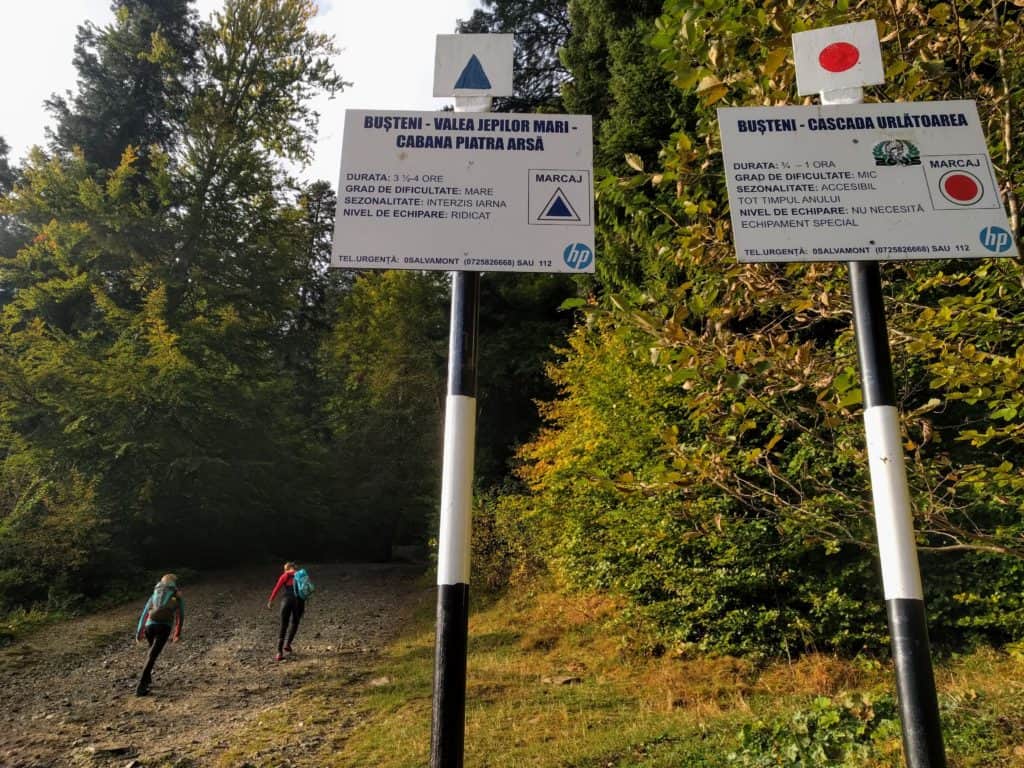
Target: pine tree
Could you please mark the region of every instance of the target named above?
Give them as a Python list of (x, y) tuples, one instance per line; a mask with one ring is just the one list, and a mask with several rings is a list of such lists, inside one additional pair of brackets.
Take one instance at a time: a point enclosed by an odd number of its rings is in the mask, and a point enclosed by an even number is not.
[(657, 55), (646, 42), (661, 11), (661, 0), (633, 0), (624, 3), (611, 0), (579, 0), (570, 7), (571, 32), (562, 57), (573, 77), (564, 90), (565, 105), (569, 112), (593, 115), (595, 125), (595, 166), (623, 171), (626, 167), (625, 154), (631, 153), (649, 162), (655, 158), (660, 147), (659, 137), (669, 132), (683, 111), (683, 100), (660, 64)]
[[(13, 255), (16, 250), (24, 244), (27, 234), (14, 218), (4, 212), (2, 201), (10, 194), (17, 178), (17, 170), (9, 164), (9, 146), (4, 139), (0, 136), (0, 257)], [(0, 305), (4, 304), (5, 287), (0, 283)]]
[(74, 64), (78, 72), (77, 93), (52, 96), (47, 104), (57, 123), (51, 135), (53, 149), (66, 155), (79, 147), (88, 161), (103, 169), (113, 169), (119, 165), (123, 151), (131, 145), (142, 158), (152, 145), (167, 153), (173, 150), (180, 134), (184, 103), (195, 64), (198, 24), (190, 0), (114, 0), (111, 6), (116, 19), (102, 29), (90, 22), (80, 25), (76, 38)]

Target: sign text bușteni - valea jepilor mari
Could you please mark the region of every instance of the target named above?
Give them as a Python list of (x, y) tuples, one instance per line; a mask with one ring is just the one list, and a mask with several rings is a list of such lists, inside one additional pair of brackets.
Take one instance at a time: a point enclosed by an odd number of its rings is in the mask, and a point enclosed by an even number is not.
[(346, 117), (332, 265), (344, 268), (553, 272), (591, 272), (594, 268), (592, 153), (591, 120), (589, 116), (435, 112), (392, 112), (348, 110)]

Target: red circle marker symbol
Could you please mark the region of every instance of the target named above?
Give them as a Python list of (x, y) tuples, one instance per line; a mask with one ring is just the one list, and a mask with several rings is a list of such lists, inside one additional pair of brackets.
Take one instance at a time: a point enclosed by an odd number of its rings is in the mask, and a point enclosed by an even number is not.
[(940, 192), (948, 200), (956, 204), (965, 206), (974, 204), (982, 198), (984, 193), (984, 188), (980, 180), (969, 172), (958, 170), (948, 172), (941, 177), (939, 183)]
[(818, 60), (822, 68), (830, 72), (837, 73), (844, 72), (855, 66), (859, 61), (860, 53), (857, 47), (847, 42), (836, 42), (825, 47), (819, 54)]

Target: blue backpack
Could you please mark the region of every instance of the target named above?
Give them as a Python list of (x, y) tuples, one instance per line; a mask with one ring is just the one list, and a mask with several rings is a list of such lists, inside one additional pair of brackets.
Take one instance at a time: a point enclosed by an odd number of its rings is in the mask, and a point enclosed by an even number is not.
[(294, 573), (293, 579), (293, 589), (296, 596), (303, 600), (307, 600), (314, 594), (315, 587), (308, 574), (305, 569), (300, 569)]

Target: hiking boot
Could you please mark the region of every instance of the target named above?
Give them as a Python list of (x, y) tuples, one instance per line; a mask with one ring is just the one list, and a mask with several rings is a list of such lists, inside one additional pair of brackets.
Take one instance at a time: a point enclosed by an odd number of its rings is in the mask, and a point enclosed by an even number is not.
[(279, 652), (278, 652), (275, 657), (275, 661), (279, 662), (283, 660), (285, 658), (284, 657), (283, 653)]
[(135, 691), (135, 695), (139, 697), (145, 696), (149, 694), (149, 687), (140, 683), (137, 687)]
[(289, 645), (285, 645), (283, 649), (285, 653), (292, 653), (293, 651), (292, 647)]

